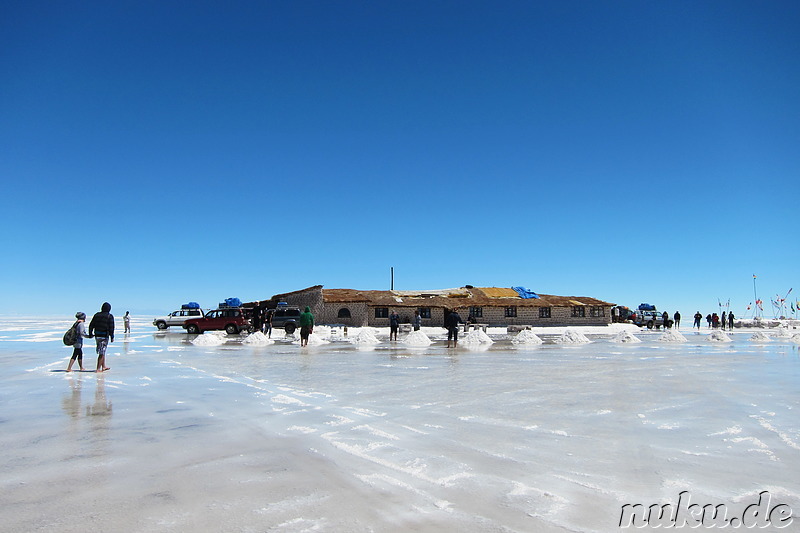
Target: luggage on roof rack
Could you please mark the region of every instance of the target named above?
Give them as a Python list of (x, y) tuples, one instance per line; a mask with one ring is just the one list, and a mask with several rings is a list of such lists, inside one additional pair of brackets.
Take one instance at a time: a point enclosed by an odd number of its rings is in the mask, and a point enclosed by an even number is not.
[(181, 308), (184, 309), (199, 309), (200, 305), (196, 302), (189, 302), (187, 303), (182, 305)]
[(218, 307), (222, 308), (241, 307), (242, 304), (240, 299), (238, 298), (232, 297), (234, 298), (226, 298), (225, 301), (220, 303)]

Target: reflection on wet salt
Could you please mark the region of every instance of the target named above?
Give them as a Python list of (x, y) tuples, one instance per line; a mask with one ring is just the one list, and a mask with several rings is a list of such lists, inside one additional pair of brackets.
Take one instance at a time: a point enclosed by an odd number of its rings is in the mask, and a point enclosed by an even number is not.
[[(612, 531), (621, 504), (644, 498), (660, 501), (675, 488), (735, 498), (759, 488), (781, 487), (773, 492), (800, 508), (800, 487), (792, 468), (800, 448), (797, 383), (800, 378), (800, 351), (789, 337), (754, 347), (750, 332), (736, 332), (723, 347), (686, 331), (686, 342), (658, 342), (663, 332), (635, 331), (640, 343), (615, 342), (615, 333), (588, 333), (593, 343), (565, 345), (549, 342), (562, 333), (535, 332), (548, 341), (521, 352), (511, 335), (492, 333), (480, 352), (460, 341), (458, 348), (446, 348), (446, 335), (425, 331), (432, 343), (420, 349), (388, 340), (388, 335), (368, 330), (377, 342), (362, 346), (339, 335), (324, 335), (330, 343), (303, 350), (286, 337), (255, 348), (242, 336), (217, 345), (196, 346), (183, 331), (154, 334), (138, 342), (135, 350), (113, 352), (108, 374), (67, 374), (50, 371), (64, 368), (68, 353), (56, 345), (30, 341), (39, 331), (24, 330), (23, 352), (5, 360), (3, 442), (8, 479), (39, 483), (35, 492), (6, 483), (18, 511), (34, 524), (39, 501), (62, 502), (65, 484), (113, 506), (113, 517), (95, 519), (104, 530), (173, 521), (186, 530), (183, 514), (208, 522), (218, 501), (235, 510), (240, 529), (292, 529), (299, 515), (318, 525), (340, 524), (343, 514), (355, 530), (396, 531), (401, 516), (414, 516), (420, 531), (435, 522), (460, 530), (571, 531)], [(57, 508), (64, 519), (81, 519), (91, 508), (77, 499)]]

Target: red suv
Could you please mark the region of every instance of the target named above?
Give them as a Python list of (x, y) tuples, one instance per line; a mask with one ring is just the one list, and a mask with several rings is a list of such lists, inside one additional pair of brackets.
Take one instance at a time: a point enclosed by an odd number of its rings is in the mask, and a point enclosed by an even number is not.
[(210, 330), (224, 330), (229, 334), (236, 334), (242, 331), (250, 331), (252, 326), (249, 317), (243, 308), (221, 308), (216, 310), (208, 311), (203, 318), (195, 318), (186, 320), (182, 326), (188, 333), (197, 334)]

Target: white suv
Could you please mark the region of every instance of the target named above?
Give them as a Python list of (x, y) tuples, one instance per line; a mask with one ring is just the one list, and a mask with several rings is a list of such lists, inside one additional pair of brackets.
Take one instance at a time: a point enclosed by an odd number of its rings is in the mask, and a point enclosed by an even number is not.
[(204, 311), (199, 308), (183, 308), (173, 312), (166, 316), (157, 318), (154, 319), (153, 324), (155, 326), (160, 330), (164, 330), (171, 326), (183, 326), (185, 321), (191, 318), (200, 318), (204, 316)]

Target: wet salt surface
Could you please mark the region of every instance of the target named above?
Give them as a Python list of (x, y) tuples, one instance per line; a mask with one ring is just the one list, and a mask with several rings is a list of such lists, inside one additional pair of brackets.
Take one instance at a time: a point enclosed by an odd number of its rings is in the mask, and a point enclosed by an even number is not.
[[(736, 504), (765, 490), (800, 513), (800, 347), (787, 337), (760, 344), (751, 340), (753, 330), (734, 331), (726, 343), (708, 342), (708, 330), (682, 330), (686, 343), (659, 343), (661, 332), (634, 331), (641, 343), (612, 343), (619, 330), (601, 334), (583, 331), (591, 344), (556, 344), (563, 334), (536, 332), (545, 342), (520, 349), (509, 335), (490, 334), (494, 344), (446, 350), (444, 329), (423, 328), (433, 344), (421, 349), (390, 341), (379, 329), (378, 344), (353, 344), (339, 336), (301, 350), (294, 337), (273, 336), (274, 344), (243, 344), (245, 336), (221, 336), (222, 345), (193, 345), (193, 336), (171, 329), (165, 334), (136, 321), (131, 336), (119, 335), (108, 351), (109, 373), (61, 373), (72, 350), (61, 345), (60, 336), (71, 323), (56, 321), (0, 322), (3, 377), (0, 431), (4, 528), (10, 531), (187, 531), (617, 531), (621, 504), (675, 502), (680, 491), (691, 491), (693, 502)], [(93, 340), (86, 340), (84, 366), (93, 367)]]

